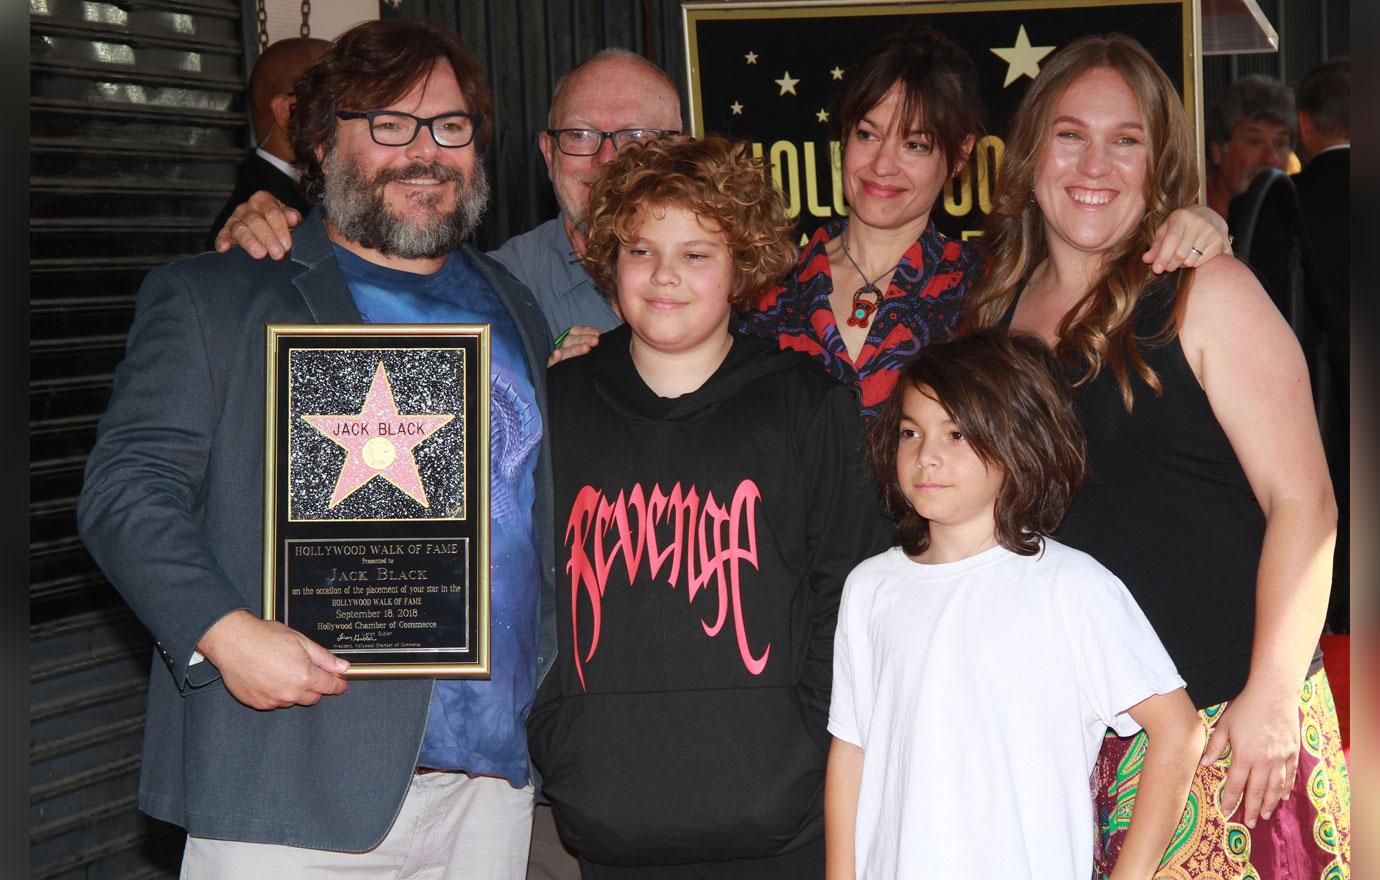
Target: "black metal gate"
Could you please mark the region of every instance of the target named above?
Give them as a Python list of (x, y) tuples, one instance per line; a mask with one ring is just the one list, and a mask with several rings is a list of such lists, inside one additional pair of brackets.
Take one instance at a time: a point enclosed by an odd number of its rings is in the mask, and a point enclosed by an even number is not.
[(31, 324), (30, 855), (33, 878), (168, 876), (180, 853), (181, 831), (141, 816), (135, 805), (151, 640), (87, 556), (75, 533), (74, 512), (84, 466), (132, 317), (134, 294), (147, 269), (199, 250), (208, 224), (229, 192), (246, 141), (241, 8), (235, 0), (30, 0), (31, 155), (30, 296)]

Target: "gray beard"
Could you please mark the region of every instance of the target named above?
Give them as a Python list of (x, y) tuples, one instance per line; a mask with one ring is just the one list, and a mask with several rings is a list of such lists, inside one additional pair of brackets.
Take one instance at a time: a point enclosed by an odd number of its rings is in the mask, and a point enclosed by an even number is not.
[[(326, 163), (335, 171), (327, 175), (321, 204), (325, 215), (346, 239), (384, 254), (407, 259), (438, 258), (457, 248), (472, 235), (486, 211), (490, 193), (487, 177), (482, 161), (476, 161), (468, 187), (461, 171), (438, 163), (429, 165), (418, 162), (402, 168), (381, 170), (369, 179), (357, 164), (342, 156), (333, 147)], [(426, 224), (416, 223), (394, 213), (385, 202), (384, 189), (387, 183), (417, 177), (432, 177), (439, 180), (456, 182), (459, 194), (456, 208), (448, 214)], [(420, 197), (439, 201), (440, 194)]]
[(558, 204), (565, 217), (581, 235), (587, 235), (589, 230), (588, 205), (577, 206), (579, 210), (571, 210), (570, 207), (558, 201)]

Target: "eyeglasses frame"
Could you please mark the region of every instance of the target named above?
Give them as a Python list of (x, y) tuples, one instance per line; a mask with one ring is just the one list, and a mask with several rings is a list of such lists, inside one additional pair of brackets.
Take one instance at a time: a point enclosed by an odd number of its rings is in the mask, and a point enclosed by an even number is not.
[[(401, 111), (386, 110), (373, 111), (336, 111), (336, 117), (341, 120), (367, 119), (372, 141), (380, 146), (393, 147), (404, 147), (410, 145), (416, 138), (424, 126), (427, 130), (436, 146), (448, 149), (457, 149), (472, 145), (482, 120), (480, 115), (462, 111), (453, 111), (426, 118)], [(398, 144), (389, 144), (381, 142), (374, 131), (374, 118), (381, 115), (408, 117), (416, 123), (412, 136), (408, 141)], [(462, 144), (443, 144), (437, 138), (432, 124), (436, 121), (457, 116), (463, 117), (471, 121), (470, 139)]]
[[(546, 134), (552, 138), (560, 152), (566, 155), (581, 158), (597, 155), (607, 140), (614, 140), (615, 150), (619, 147), (615, 139), (617, 135), (635, 131), (655, 132), (658, 137), (673, 137), (681, 134), (681, 130), (666, 130), (647, 127), (636, 127), (607, 131), (589, 128), (546, 129)], [(600, 135), (600, 139), (593, 152), (584, 154), (571, 153), (561, 146), (560, 134), (573, 131), (591, 132)]]

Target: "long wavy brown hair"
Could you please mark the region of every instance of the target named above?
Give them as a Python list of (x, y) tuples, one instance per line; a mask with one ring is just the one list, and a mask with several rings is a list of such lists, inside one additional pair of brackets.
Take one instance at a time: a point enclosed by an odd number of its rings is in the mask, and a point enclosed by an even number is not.
[(1156, 346), (1173, 337), (1182, 314), (1182, 293), (1193, 272), (1181, 271), (1171, 293), (1177, 301), (1166, 327), (1146, 338), (1135, 335), (1135, 308), (1154, 276), (1141, 257), (1153, 242), (1153, 234), (1173, 211), (1196, 201), (1199, 185), (1194, 144), (1181, 99), (1169, 78), (1140, 44), (1129, 36), (1115, 35), (1082, 37), (1061, 50), (1041, 71), (1025, 95), (1013, 121), (984, 238), (988, 273), (971, 297), (964, 321), (965, 329), (987, 328), (1002, 321), (1036, 268), (1049, 256), (1043, 216), (1033, 196), (1037, 173), (1044, 156), (1056, 104), (1073, 84), (1089, 71), (1105, 68), (1119, 73), (1135, 95), (1145, 126), (1148, 153), (1144, 191), (1146, 214), (1134, 233), (1105, 254), (1103, 272), (1082, 299), (1069, 310), (1057, 328), (1056, 356), (1067, 362), (1087, 364), (1080, 385), (1108, 368), (1116, 380), (1128, 412), (1134, 403), (1131, 376), (1134, 372), (1157, 395), (1163, 392), (1159, 378), (1140, 356), (1140, 345)]

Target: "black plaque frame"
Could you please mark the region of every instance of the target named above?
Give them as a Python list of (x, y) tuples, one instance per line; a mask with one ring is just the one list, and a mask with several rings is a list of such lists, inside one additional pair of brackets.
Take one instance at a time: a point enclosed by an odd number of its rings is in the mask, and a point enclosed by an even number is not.
[[(490, 344), (489, 325), (269, 325), (266, 329), (264, 536), (264, 619), (281, 621), (351, 662), (347, 677), (373, 678), (406, 677), (485, 678), (490, 675), (489, 510)], [(401, 428), (409, 412), (432, 418), (452, 418), (405, 452), (418, 476), (419, 497), (383, 475), (384, 467), (339, 498), (325, 499), (318, 481), (293, 474), (294, 444), (314, 437), (335, 493), (340, 493), (352, 453), (304, 414), (325, 413), (344, 422), (365, 423), (366, 396), (358, 391), (378, 378), (356, 375), (369, 363), (382, 373)], [(441, 394), (398, 373), (400, 360), (453, 371), (456, 381)], [(354, 500), (349, 514), (331, 515), (355, 493), (388, 500), (373, 507)], [(334, 358), (353, 362), (352, 368), (334, 372), (320, 370)], [(445, 464), (428, 469), (416, 459), (424, 444), (432, 444), (427, 460)], [(452, 401), (438, 407), (436, 398)]]

